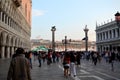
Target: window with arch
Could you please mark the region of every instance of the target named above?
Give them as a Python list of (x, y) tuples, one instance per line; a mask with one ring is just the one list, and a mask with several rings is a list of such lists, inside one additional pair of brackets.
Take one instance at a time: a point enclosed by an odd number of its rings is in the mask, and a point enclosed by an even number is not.
[(97, 37), (98, 42), (100, 40), (99, 37), (100, 37), (99, 34), (98, 32)]
[(2, 13), (2, 22), (4, 22), (4, 13)]
[(117, 30), (117, 37), (119, 37), (120, 33), (119, 28)]
[(7, 23), (7, 18), (8, 18), (6, 14), (5, 16), (5, 23)]
[(115, 29), (113, 29), (113, 38), (115, 38), (116, 32), (115, 34)]
[(103, 32), (103, 40), (105, 40), (105, 32)]
[(106, 33), (106, 37), (108, 40), (108, 30)]
[(112, 38), (112, 34), (110, 29), (109, 33), (110, 35), (110, 40)]

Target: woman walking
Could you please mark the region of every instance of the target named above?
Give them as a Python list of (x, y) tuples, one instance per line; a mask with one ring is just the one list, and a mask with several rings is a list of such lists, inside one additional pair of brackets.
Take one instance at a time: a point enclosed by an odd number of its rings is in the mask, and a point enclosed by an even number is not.
[(68, 52), (65, 52), (65, 54), (63, 60), (64, 73), (64, 76), (67, 77), (68, 77), (69, 73), (70, 61), (70, 56)]
[(75, 67), (76, 58), (74, 54), (74, 52), (70, 52), (70, 74), (74, 76), (75, 78), (76, 76), (76, 65)]

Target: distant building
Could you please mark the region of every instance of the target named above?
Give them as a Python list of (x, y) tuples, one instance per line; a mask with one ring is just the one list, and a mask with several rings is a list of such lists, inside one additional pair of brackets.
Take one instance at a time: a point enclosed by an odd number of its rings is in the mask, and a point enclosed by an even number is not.
[[(68, 51), (72, 50), (81, 51), (85, 51), (85, 41), (79, 40), (68, 40), (67, 43), (67, 49)], [(52, 41), (48, 40), (38, 39), (31, 39), (31, 50), (36, 48), (37, 47), (42, 45), (43, 46), (47, 47), (48, 48), (52, 48)], [(65, 45), (63, 40), (61, 41), (56, 41), (55, 44), (55, 50), (58, 51), (64, 51), (65, 49)], [(88, 50), (91, 51), (96, 51), (96, 42), (94, 41), (89, 41), (88, 44)]]
[(11, 56), (18, 47), (22, 47), (26, 50), (30, 50), (31, 46), (30, 45), (31, 29), (31, 13), (32, 1), (30, 0), (0, 0), (0, 58), (7, 58), (11, 57)]
[(120, 29), (117, 25), (116, 22), (111, 20), (111, 21), (102, 25), (97, 25), (96, 28), (96, 41), (97, 51), (101, 52), (106, 51), (120, 51)]
[(39, 46), (44, 46), (48, 48), (50, 48), (51, 44), (51, 41), (49, 40), (37, 39), (31, 39), (31, 50), (32, 50)]

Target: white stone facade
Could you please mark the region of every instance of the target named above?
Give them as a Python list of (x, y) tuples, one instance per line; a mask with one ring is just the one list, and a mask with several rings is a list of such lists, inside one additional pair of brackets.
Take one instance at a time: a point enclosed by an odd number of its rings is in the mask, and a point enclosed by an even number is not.
[(97, 51), (101, 52), (106, 51), (120, 51), (120, 27), (118, 26), (117, 25), (115, 21), (112, 21), (110, 22), (100, 26), (96, 26), (96, 41)]
[[(22, 47), (26, 50), (30, 50), (31, 46), (30, 44), (31, 28), (31, 24), (27, 22), (27, 19), (26, 19), (24, 14), (22, 12), (22, 6), (17, 7), (19, 6), (15, 6), (17, 5), (13, 2), (16, 1), (18, 0), (15, 0), (0, 0), (0, 58), (10, 58), (15, 51), (18, 47)], [(17, 1), (21, 1), (19, 0)]]

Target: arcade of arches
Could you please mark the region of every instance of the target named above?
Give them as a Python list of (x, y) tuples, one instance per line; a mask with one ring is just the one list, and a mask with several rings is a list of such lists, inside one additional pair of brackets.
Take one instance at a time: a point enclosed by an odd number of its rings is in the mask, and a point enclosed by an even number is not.
[(26, 43), (23, 41), (18, 37), (11, 35), (10, 34), (3, 31), (1, 32), (0, 33), (0, 58), (8, 58), (12, 56), (13, 53), (14, 55), (14, 53), (16, 49), (16, 48), (21, 47), (25, 47)]
[(20, 47), (24, 48), (26, 52), (27, 51), (30, 50), (31, 46), (30, 42), (31, 30), (31, 11), (32, 1), (30, 0), (0, 0), (0, 58), (8, 58), (12, 56), (17, 48)]

